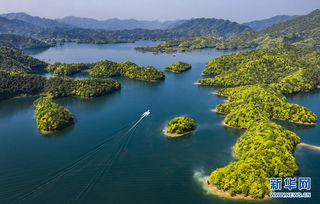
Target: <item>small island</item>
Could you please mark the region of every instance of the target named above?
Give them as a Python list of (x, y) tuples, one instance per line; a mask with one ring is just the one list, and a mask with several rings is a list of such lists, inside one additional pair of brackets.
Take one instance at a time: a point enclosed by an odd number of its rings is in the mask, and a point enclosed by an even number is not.
[(173, 119), (168, 123), (167, 127), (164, 132), (165, 135), (171, 137), (178, 137), (186, 134), (192, 132), (195, 128), (195, 122), (193, 119), (186, 117), (177, 117)]
[(56, 130), (60, 130), (74, 124), (74, 117), (70, 111), (62, 106), (52, 101), (52, 99), (48, 97), (42, 97), (34, 101), (35, 110), (35, 114), (37, 126), (41, 133), (45, 134), (50, 133)]
[(176, 73), (180, 73), (188, 70), (192, 68), (192, 66), (190, 64), (179, 61), (179, 62), (176, 63), (172, 65), (165, 67), (165, 71), (170, 71)]
[(101, 62), (96, 62), (93, 67), (89, 70), (89, 74), (94, 77), (103, 77), (122, 76), (133, 79), (141, 80), (146, 81), (152, 81), (152, 82), (161, 80), (165, 79), (165, 77), (164, 73), (154, 67), (141, 67), (134, 63), (129, 61), (125, 62), (120, 62), (120, 63), (109, 61), (99, 61)]

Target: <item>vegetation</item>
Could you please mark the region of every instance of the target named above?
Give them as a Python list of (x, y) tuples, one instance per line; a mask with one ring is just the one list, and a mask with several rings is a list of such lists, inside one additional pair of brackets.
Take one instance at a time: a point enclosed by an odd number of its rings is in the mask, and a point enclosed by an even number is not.
[(59, 77), (61, 76), (46, 78), (40, 75), (30, 74), (18, 73), (0, 70), (0, 99), (3, 99), (17, 96), (26, 95), (48, 95), (53, 98), (60, 97), (72, 96), (89, 97), (95, 97), (103, 95), (120, 89), (120, 83), (114, 79), (108, 78), (100, 79), (102, 78), (92, 78), (77, 80), (67, 77)]
[(186, 117), (176, 117), (169, 122), (167, 127), (166, 132), (170, 134), (176, 134), (180, 135), (194, 130), (195, 128), (195, 122), (193, 119)]
[(5, 47), (0, 47), (0, 70), (5, 70), (22, 73), (35, 73), (39, 72), (44, 71), (44, 69), (47, 65), (47, 63), (34, 58), (30, 56), (26, 55), (19, 51), (11, 48)]
[(114, 79), (108, 78), (103, 79), (99, 78), (92, 78), (77, 80), (67, 77), (50, 77), (47, 81), (45, 87), (45, 93), (54, 98), (57, 97), (74, 96), (87, 97), (85, 98), (101, 96), (120, 89), (120, 83)]
[(18, 35), (10, 34), (0, 34), (0, 46), (4, 46), (16, 49), (22, 49), (41, 48), (46, 48), (51, 46), (53, 46), (49, 44), (32, 38)]
[(286, 44), (270, 49), (261, 49), (235, 53), (236, 54), (226, 55), (210, 61), (207, 64), (206, 69), (203, 70), (202, 75), (212, 75), (214, 77), (198, 80), (198, 84), (203, 85), (226, 86), (237, 86), (259, 84), (268, 84), (274, 89), (279, 90), (284, 94), (300, 92), (301, 91), (308, 91), (317, 87), (320, 82), (320, 57), (320, 52), (307, 48), (301, 48)]
[[(138, 40), (168, 40), (192, 37), (205, 36), (211, 36), (219, 38), (225, 38), (233, 36), (239, 33), (252, 30), (250, 27), (226, 20), (210, 18), (212, 19), (201, 18), (188, 20), (173, 25), (173, 27), (162, 30), (160, 29), (151, 30), (147, 29), (115, 30), (89, 29), (63, 24), (59, 22), (48, 19), (44, 19), (32, 17), (25, 14), (14, 14), (14, 15), (3, 16), (7, 18), (0, 17), (0, 33), (6, 33), (24, 35), (52, 43), (63, 42), (92, 43), (113, 43), (132, 42)], [(118, 24), (116, 28), (120, 28)]]
[(158, 45), (154, 47), (149, 46), (139, 47), (135, 47), (135, 50), (142, 52), (153, 52), (157, 53), (158, 52), (169, 52), (167, 53), (179, 51), (182, 52), (191, 51), (195, 49), (214, 48), (216, 48), (218, 43), (220, 42), (220, 39), (212, 37), (196, 37), (194, 38), (186, 38), (175, 40), (171, 40), (163, 42)]
[(232, 195), (240, 194), (256, 198), (263, 198), (269, 194), (269, 178), (274, 177), (293, 177), (298, 170), (298, 168), (292, 153), (295, 147), (300, 141), (299, 137), (271, 121), (273, 119), (277, 119), (306, 124), (314, 124), (318, 117), (307, 108), (294, 104), (287, 103), (284, 94), (313, 90), (320, 84), (320, 69), (319, 52), (308, 48), (300, 48), (286, 44), (270, 49), (261, 49), (227, 55), (208, 62), (203, 74), (212, 76), (212, 78), (198, 80), (198, 84), (231, 87), (219, 89), (216, 94), (228, 97), (228, 102), (217, 106), (215, 111), (226, 114), (224, 123), (229, 126), (248, 130), (238, 139), (234, 149), (234, 154), (237, 160), (222, 168), (217, 169), (210, 174), (209, 182), (219, 188), (227, 191)]
[(263, 198), (268, 195), (270, 191), (269, 186), (269, 179), (272, 177), (293, 177), (298, 170), (298, 167), (292, 153), (296, 145), (300, 142), (300, 138), (293, 133), (270, 121), (266, 121), (262, 122), (257, 122), (253, 125), (237, 140), (234, 151), (237, 161), (231, 163), (225, 167), (217, 169), (210, 174), (209, 181), (210, 183), (215, 185), (220, 189), (228, 190), (232, 195), (241, 194), (245, 196), (250, 196), (254, 198)]
[(70, 74), (78, 73), (82, 71), (88, 70), (95, 64), (93, 63), (63, 63), (57, 62), (59, 63), (56, 63), (48, 65), (47, 70), (55, 75), (63, 76), (72, 75)]
[(37, 126), (40, 131), (44, 132), (44, 133), (62, 129), (73, 124), (74, 124), (74, 117), (70, 111), (62, 106), (58, 105), (57, 103), (53, 102), (51, 98), (45, 97), (41, 97), (34, 102), (35, 110), (35, 114)]
[(162, 80), (166, 77), (165, 76), (162, 72), (153, 67), (141, 67), (131, 62), (126, 62), (118, 63), (110, 61), (99, 61), (101, 62), (96, 62), (93, 67), (89, 70), (89, 74), (92, 76), (99, 77), (104, 77), (117, 76), (121, 75), (129, 78), (147, 81), (155, 81)]
[(43, 77), (39, 75), (31, 74), (17, 73), (1, 70), (0, 71), (0, 100), (12, 97), (23, 95), (35, 95), (40, 94), (43, 90), (45, 85), (46, 79)]
[(250, 127), (254, 123), (258, 121), (267, 121), (273, 119), (286, 120), (288, 121), (306, 124), (314, 124), (317, 119), (316, 115), (306, 108), (295, 104), (286, 103), (286, 98), (280, 92), (268, 87), (267, 85), (250, 85), (248, 86), (243, 86), (232, 88), (220, 89), (217, 93), (221, 95), (228, 95), (228, 103), (218, 105), (215, 111), (222, 113), (227, 114), (224, 120), (225, 125), (246, 129)]
[(161, 51), (165, 52), (188, 51), (195, 49), (214, 48), (221, 50), (226, 50), (250, 48), (271, 48), (283, 43), (289, 43), (298, 46), (319, 49), (320, 47), (320, 10), (318, 9), (307, 15), (296, 17), (290, 20), (274, 24), (262, 30), (256, 31), (243, 32), (228, 39), (217, 39), (216, 36), (209, 36), (209, 38), (199, 39), (200, 38), (182, 39), (178, 41), (172, 40), (160, 44), (154, 47), (137, 47), (137, 51), (146, 51), (157, 52)]
[(286, 21), (294, 18), (298, 16), (281, 15), (278, 15), (267, 19), (251, 21), (251, 22), (244, 23), (242, 24), (250, 27), (254, 30), (260, 30), (268, 27), (274, 24)]
[(192, 66), (190, 64), (182, 62), (180, 62), (180, 61), (172, 65), (165, 67), (165, 70), (168, 71), (169, 71), (177, 73), (183, 72), (188, 70), (192, 68)]

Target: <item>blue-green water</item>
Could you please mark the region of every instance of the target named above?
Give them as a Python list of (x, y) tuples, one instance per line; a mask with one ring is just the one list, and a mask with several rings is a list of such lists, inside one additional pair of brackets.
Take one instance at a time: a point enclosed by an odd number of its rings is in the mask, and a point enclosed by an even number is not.
[[(126, 61), (130, 60), (142, 66), (152, 65), (162, 70), (164, 66), (180, 61), (191, 63), (194, 68), (182, 74), (166, 73), (166, 81), (155, 83), (145, 82), (121, 78), (116, 78), (122, 83), (122, 90), (113, 94), (93, 99), (85, 99), (69, 97), (55, 100), (60, 104), (70, 109), (77, 119), (76, 125), (61, 131), (45, 136), (41, 135), (36, 128), (32, 103), (36, 97), (11, 99), (0, 102), (0, 203), (64, 204), (73, 203), (144, 204), (183, 203), (187, 204), (238, 203), (261, 203), (261, 201), (236, 201), (218, 197), (207, 193), (202, 187), (202, 178), (216, 168), (226, 166), (232, 159), (232, 147), (242, 132), (221, 126), (223, 117), (210, 111), (218, 104), (223, 103), (224, 98), (211, 94), (216, 89), (196, 86), (194, 82), (201, 77), (201, 72), (208, 60), (230, 53), (213, 50), (206, 50), (199, 52), (155, 55), (151, 53), (140, 53), (133, 50), (136, 45), (152, 45), (158, 42), (139, 42), (130, 44), (103, 45), (69, 44), (44, 50), (26, 51), (35, 57), (52, 62), (92, 62), (100, 60)], [(319, 160), (320, 152), (298, 147), (294, 153), (300, 168), (299, 175), (312, 177), (312, 199), (286, 199), (262, 202), (267, 203), (320, 203), (320, 185)], [(167, 122), (175, 116), (189, 116), (197, 121), (197, 130), (191, 135), (178, 139), (166, 138), (162, 132)], [(305, 143), (320, 145), (320, 130), (318, 126), (311, 128), (289, 124), (284, 124), (289, 128), (296, 131)], [(320, 93), (308, 93), (290, 97), (289, 101), (306, 106), (320, 116)], [(149, 108), (152, 114), (141, 121), (135, 130), (125, 134), (132, 122), (138, 119)], [(102, 148), (86, 157), (85, 155), (107, 138), (111, 138)], [(88, 77), (80, 73), (76, 78)], [(121, 128), (125, 129), (115, 134)]]

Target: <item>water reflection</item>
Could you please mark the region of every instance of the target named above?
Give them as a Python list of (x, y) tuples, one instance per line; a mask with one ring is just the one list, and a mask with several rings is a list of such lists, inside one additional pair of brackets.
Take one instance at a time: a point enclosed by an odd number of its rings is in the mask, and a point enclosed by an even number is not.
[(25, 111), (31, 108), (32, 108), (32, 104), (33, 102), (37, 97), (38, 96), (33, 96), (31, 97), (17, 98), (13, 98), (1, 101), (0, 104), (0, 120), (7, 120), (17, 114)]
[(61, 130), (55, 131), (50, 133), (44, 134), (39, 131), (39, 135), (40, 134), (44, 137), (42, 138), (51, 139), (56, 139), (64, 137), (68, 135), (74, 130), (74, 126), (78, 124), (77, 123), (75, 120), (75, 124), (65, 128)]
[(278, 120), (272, 120), (276, 123), (291, 131), (295, 132), (300, 131), (304, 131), (312, 129), (316, 127), (316, 125), (309, 125), (294, 123), (286, 121)]

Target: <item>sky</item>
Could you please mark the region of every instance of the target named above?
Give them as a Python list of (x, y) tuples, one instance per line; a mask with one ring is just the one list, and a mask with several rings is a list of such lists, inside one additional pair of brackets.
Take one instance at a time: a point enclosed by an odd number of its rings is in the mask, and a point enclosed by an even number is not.
[(202, 17), (226, 19), (240, 23), (267, 18), (277, 15), (285, 14), (290, 15), (303, 15), (320, 8), (320, 0), (0, 0), (0, 13), (21, 12), (25, 12), (31, 15), (49, 18), (61, 18), (65, 16), (72, 16), (96, 18), (102, 20), (112, 18), (128, 19), (132, 18), (140, 20), (158, 20), (162, 21), (167, 20), (186, 19)]

